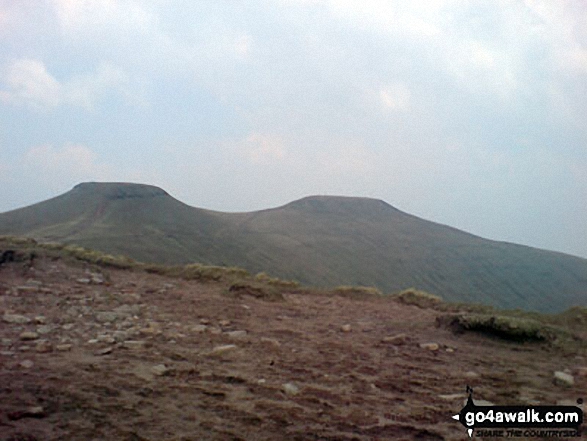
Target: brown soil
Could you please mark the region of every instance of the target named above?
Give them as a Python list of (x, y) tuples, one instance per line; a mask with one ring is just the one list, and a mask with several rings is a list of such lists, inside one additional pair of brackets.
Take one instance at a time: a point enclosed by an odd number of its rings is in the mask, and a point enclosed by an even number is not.
[[(462, 409), (467, 384), (474, 388), (474, 397), (498, 404), (550, 404), (587, 398), (586, 360), (576, 352), (544, 343), (512, 343), (471, 333), (459, 335), (435, 326), (437, 311), (375, 298), (355, 299), (317, 293), (285, 292), (283, 301), (267, 301), (245, 291), (230, 292), (226, 284), (179, 280), (141, 272), (100, 268), (39, 257), (34, 264), (10, 263), (0, 266), (0, 440), (124, 440), (129, 441), (202, 440), (467, 440), (464, 428), (450, 417)], [(553, 384), (553, 372), (566, 370), (574, 375), (575, 387), (564, 387)], [(421, 343), (437, 343), (438, 349), (421, 347)], [(15, 315), (25, 316), (30, 322), (21, 324)]]

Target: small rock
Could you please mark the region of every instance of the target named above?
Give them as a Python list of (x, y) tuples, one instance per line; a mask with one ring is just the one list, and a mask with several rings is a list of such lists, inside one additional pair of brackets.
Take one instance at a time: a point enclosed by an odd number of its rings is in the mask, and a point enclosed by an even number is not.
[(139, 332), (142, 334), (147, 335), (158, 335), (162, 333), (160, 327), (157, 323), (151, 322), (153, 323), (149, 323), (147, 327), (141, 328)]
[(40, 406), (33, 406), (35, 407), (30, 407), (26, 409), (28, 416), (33, 417), (42, 417), (46, 415), (45, 412), (44, 408)]
[(351, 332), (352, 330), (352, 326), (349, 324), (343, 324), (345, 325), (341, 326), (341, 331), (347, 333)]
[(10, 357), (14, 356), (16, 354), (12, 351), (0, 351), (0, 355)]
[(243, 330), (237, 330), (235, 331), (231, 331), (226, 333), (227, 336), (234, 339), (241, 339), (247, 336), (247, 331)]
[(422, 343), (419, 345), (422, 349), (426, 349), (432, 351), (438, 351), (440, 347), (439, 346), (437, 343)]
[(382, 339), (382, 343), (387, 343), (395, 345), (404, 345), (410, 342), (410, 337), (403, 333), (401, 333), (393, 336), (387, 336)]
[(100, 274), (95, 273), (91, 275), (91, 283), (99, 285), (104, 284), (105, 281), (103, 276)]
[(207, 325), (210, 324), (210, 320), (205, 318), (202, 318), (199, 320), (201, 324)]
[(300, 391), (298, 387), (295, 384), (291, 383), (286, 383), (282, 385), (282, 389), (285, 393), (285, 394), (289, 396), (293, 396), (298, 395)]
[(40, 325), (46, 324), (46, 318), (43, 316), (36, 316), (35, 318), (35, 322), (38, 324), (42, 324)]
[(106, 334), (99, 334), (96, 339), (100, 342), (111, 344), (115, 343), (115, 339), (111, 336)]
[(583, 367), (578, 367), (576, 370), (577, 377), (578, 376), (583, 377), (587, 377), (587, 366)]
[(30, 319), (22, 315), (14, 314), (9, 314), (7, 313), (3, 315), (3, 321), (7, 323), (18, 324), (25, 324), (30, 323)]
[(71, 350), (72, 346), (71, 344), (60, 344), (55, 346), (56, 350), (62, 352), (66, 352)]
[(24, 341), (35, 340), (39, 338), (39, 334), (35, 332), (29, 331), (25, 331), (20, 334), (20, 339)]
[(468, 379), (475, 379), (480, 377), (481, 376), (477, 373), (473, 371), (467, 371), (466, 373), (465, 371), (464, 377)]
[(209, 332), (214, 335), (218, 335), (222, 334), (222, 329), (214, 327), (213, 327), (209, 329)]
[(233, 344), (232, 344), (227, 345), (215, 346), (209, 354), (211, 356), (215, 356), (222, 355), (237, 349), (237, 346)]
[(225, 327), (230, 326), (231, 323), (230, 320), (221, 320), (218, 322), (220, 326)]
[(25, 360), (18, 364), (22, 367), (26, 369), (29, 369), (33, 367), (34, 365), (34, 363), (30, 360)]
[(76, 282), (80, 284), (89, 284), (91, 283), (91, 279), (87, 278), (80, 278), (76, 279)]
[(67, 323), (69, 324), (64, 324), (62, 327), (62, 329), (67, 330), (71, 330), (74, 326), (74, 324), (72, 323)]
[(129, 349), (135, 350), (140, 349), (144, 349), (146, 346), (146, 341), (142, 340), (128, 340), (123, 343), (123, 347)]
[(113, 348), (112, 347), (108, 347), (106, 348), (105, 348), (95, 352), (95, 355), (99, 356), (106, 355), (112, 353)]
[(36, 346), (35, 348), (36, 352), (41, 353), (47, 353), (52, 352), (53, 348), (52, 344), (50, 342), (46, 341), (39, 341)]
[(447, 349), (446, 347), (446, 352), (450, 353), (454, 353), (456, 351), (452, 348), (448, 347)]
[(164, 364), (160, 364), (155, 366), (154, 365), (151, 369), (151, 371), (154, 375), (161, 376), (162, 376), (168, 373), (170, 371), (169, 370)]
[(2, 338), (0, 341), (3, 346), (8, 346), (8, 347), (12, 345), (12, 340), (7, 338)]
[(573, 376), (567, 373), (560, 371), (555, 371), (554, 374), (553, 379), (555, 384), (561, 386), (566, 387), (570, 387), (574, 385), (574, 380)]
[(91, 339), (86, 342), (91, 345), (96, 344), (99, 342), (97, 339)]

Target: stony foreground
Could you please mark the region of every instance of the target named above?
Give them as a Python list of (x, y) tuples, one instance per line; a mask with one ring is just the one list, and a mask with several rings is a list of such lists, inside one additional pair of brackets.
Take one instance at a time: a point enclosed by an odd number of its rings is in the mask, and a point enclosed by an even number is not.
[(458, 335), (435, 324), (439, 312), (381, 299), (355, 300), (338, 296), (296, 292), (285, 293), (285, 301), (267, 301), (246, 295), (229, 295), (226, 285), (169, 278), (141, 272), (110, 269), (49, 258), (35, 260), (33, 264), (5, 263), (0, 268), (0, 441), (82, 440), (175, 441), (202, 440), (465, 440), (465, 430), (450, 417), (462, 408), (467, 384), (474, 388), (475, 398), (498, 404), (576, 404), (578, 398), (587, 399), (587, 360), (579, 354), (544, 343), (511, 343), (473, 333)]

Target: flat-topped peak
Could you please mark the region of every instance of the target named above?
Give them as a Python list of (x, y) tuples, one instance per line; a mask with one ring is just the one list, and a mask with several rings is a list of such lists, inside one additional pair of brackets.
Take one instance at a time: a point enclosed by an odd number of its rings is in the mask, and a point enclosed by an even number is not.
[(305, 211), (338, 212), (357, 213), (389, 211), (397, 211), (394, 207), (379, 199), (364, 197), (334, 196), (321, 195), (316, 195), (307, 197), (291, 202), (283, 207), (288, 208)]
[(85, 194), (101, 196), (110, 199), (146, 198), (161, 196), (168, 196), (167, 192), (160, 188), (152, 185), (130, 183), (114, 182), (84, 182), (75, 186), (72, 191)]

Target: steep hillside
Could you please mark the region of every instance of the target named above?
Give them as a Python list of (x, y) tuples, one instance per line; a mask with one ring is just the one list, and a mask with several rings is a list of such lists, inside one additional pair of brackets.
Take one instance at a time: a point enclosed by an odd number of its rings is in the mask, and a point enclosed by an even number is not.
[(27, 235), (40, 240), (72, 243), (110, 253), (127, 255), (140, 261), (173, 264), (193, 262), (242, 267), (253, 273), (262, 272), (316, 286), (355, 285), (375, 286), (387, 293), (413, 286), (439, 295), (448, 300), (484, 303), (507, 308), (519, 308), (543, 311), (559, 311), (574, 305), (587, 305), (587, 260), (571, 256), (517, 245), (486, 240), (450, 227), (427, 221), (402, 212), (382, 201), (373, 199), (323, 196), (308, 197), (277, 208), (248, 213), (221, 213), (187, 206), (156, 187), (134, 184), (106, 183), (85, 183), (58, 197), (22, 209), (0, 214), (0, 234)]

